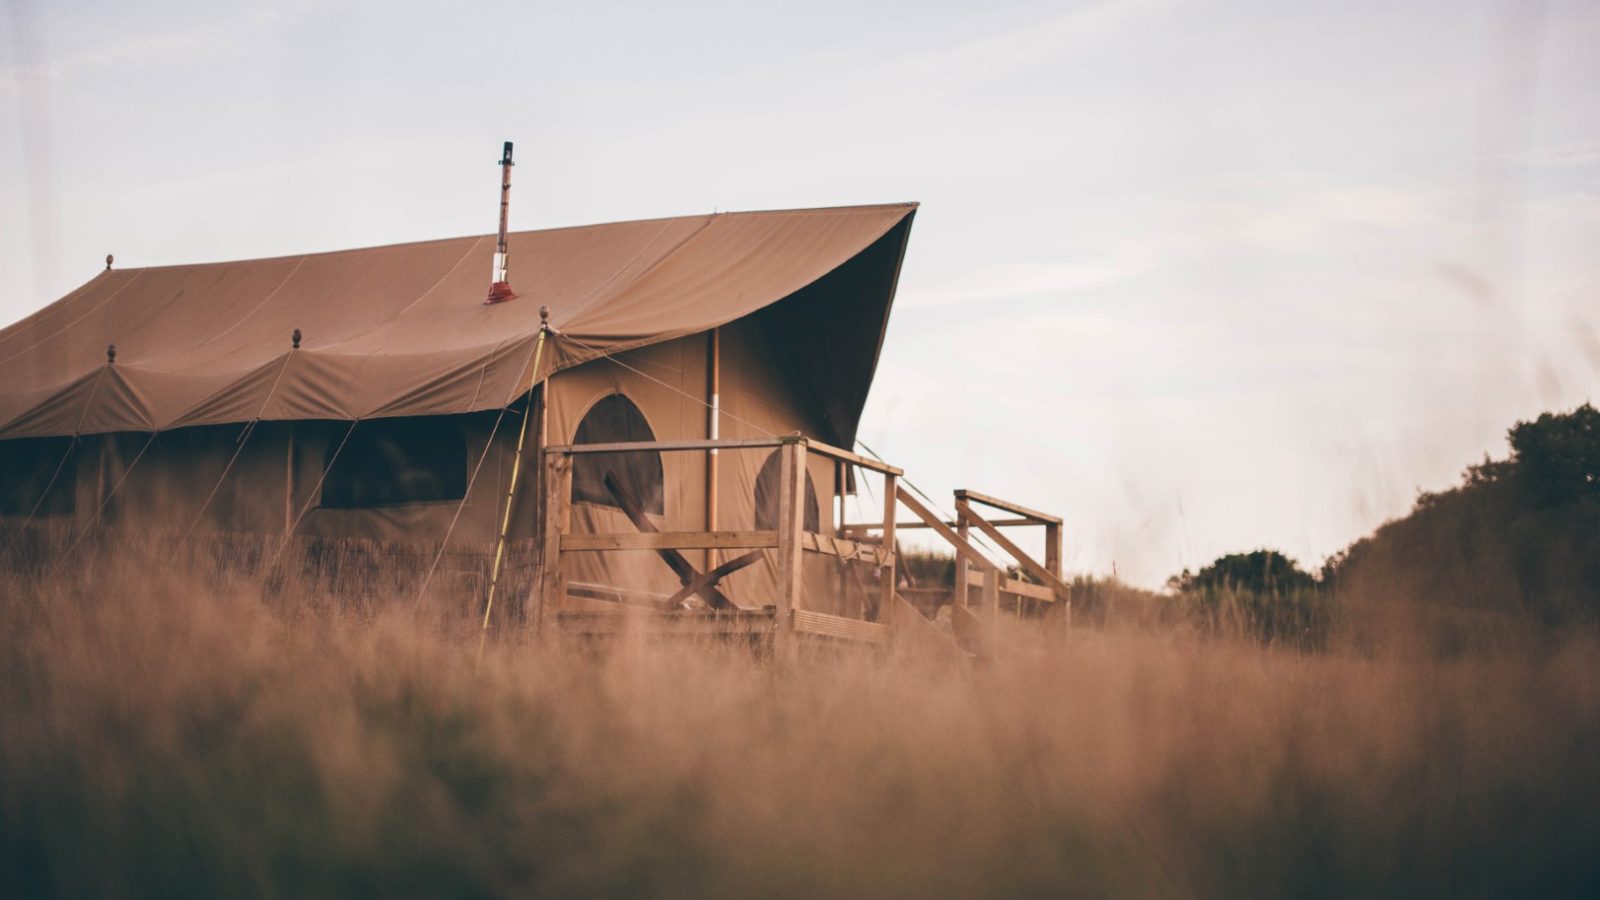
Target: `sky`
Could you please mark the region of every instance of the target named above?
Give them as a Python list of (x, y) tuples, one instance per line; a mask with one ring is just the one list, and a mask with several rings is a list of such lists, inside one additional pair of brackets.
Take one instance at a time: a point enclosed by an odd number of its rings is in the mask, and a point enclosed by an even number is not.
[(1312, 567), (1491, 453), (1502, 457), (1512, 422), (1600, 397), (1600, 5), (1592, 2), (941, 2), (416, 3), (0, 1), (0, 324), (20, 319), (96, 275), (109, 252), (125, 267), (261, 257), (494, 231), (500, 142), (517, 142), (513, 229), (746, 209), (920, 201), (862, 438), (936, 498), (966, 487), (1064, 515), (1067, 568), (1153, 586), (1224, 553), (1274, 546)]

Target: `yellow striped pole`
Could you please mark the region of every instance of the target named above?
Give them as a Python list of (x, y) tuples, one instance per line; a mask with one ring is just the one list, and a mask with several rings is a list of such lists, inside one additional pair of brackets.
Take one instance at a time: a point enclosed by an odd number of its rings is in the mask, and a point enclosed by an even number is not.
[(481, 659), (489, 627), (498, 580), (502, 565), (516, 489), (518, 484), (523, 453), (533, 413), (533, 392), (538, 383), (539, 371), (543, 348), (549, 330), (547, 321), (548, 309), (541, 306), (541, 327), (537, 340), (523, 425), (519, 432), (512, 472), (505, 500), (505, 504), (494, 557), (477, 654), (477, 661)]

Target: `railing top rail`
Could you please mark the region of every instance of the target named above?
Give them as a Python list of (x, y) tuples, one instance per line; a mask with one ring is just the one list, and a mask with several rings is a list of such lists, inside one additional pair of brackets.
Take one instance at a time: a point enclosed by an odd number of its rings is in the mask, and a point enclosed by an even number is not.
[(905, 473), (900, 468), (824, 443), (794, 435), (776, 437), (735, 439), (699, 439), (578, 444), (555, 444), (545, 448), (547, 452), (566, 455), (601, 453), (700, 451), (715, 449), (737, 449), (774, 448), (791, 443), (801, 443), (811, 452), (882, 474), (901, 476)]
[(898, 476), (904, 475), (903, 470), (883, 462), (865, 457), (831, 445), (814, 440), (808, 439), (805, 443), (810, 452), (841, 461), (883, 474)]
[[(1009, 527), (1038, 526), (1040, 522), (1031, 518), (1021, 517), (1017, 518), (988, 520), (989, 524), (999, 527)], [(924, 529), (932, 527), (922, 521), (918, 520), (909, 522), (897, 522), (897, 529)], [(944, 525), (953, 528), (959, 527), (960, 522), (956, 520), (945, 520)], [(864, 527), (874, 529), (882, 529), (881, 523), (866, 523)], [(862, 527), (853, 524), (849, 527)]]
[(1033, 520), (1038, 524), (1047, 525), (1060, 525), (1064, 523), (1062, 518), (1045, 513), (974, 491), (958, 488), (954, 493), (957, 502), (972, 502), (998, 509)]
[(785, 438), (721, 439), (716, 440), (704, 439), (549, 445), (544, 449), (548, 452), (569, 455), (576, 454), (640, 452), (667, 452), (721, 449), (760, 448), (774, 448), (786, 443)]

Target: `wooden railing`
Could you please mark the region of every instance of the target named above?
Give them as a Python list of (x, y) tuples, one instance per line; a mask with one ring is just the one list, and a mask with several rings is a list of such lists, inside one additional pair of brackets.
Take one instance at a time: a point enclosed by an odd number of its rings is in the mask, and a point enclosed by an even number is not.
[[(1017, 613), (1071, 603), (1061, 572), (1062, 519), (971, 490), (955, 491), (955, 518), (948, 521), (900, 485), (900, 468), (797, 435), (776, 438), (660, 441), (549, 446), (543, 451), (543, 549), (528, 616), (536, 628), (546, 628), (554, 612), (569, 603), (560, 560), (565, 553), (647, 550), (658, 552), (678, 576), (682, 589), (657, 601), (628, 598), (629, 608), (654, 603), (658, 609), (672, 609), (695, 593), (708, 600), (713, 619), (724, 615), (733, 630), (749, 629), (753, 619), (765, 617), (779, 646), (797, 632), (877, 642), (901, 631), (929, 643), (949, 642), (916, 607), (898, 593), (896, 540), (898, 529), (932, 529), (957, 555), (950, 624), (958, 643), (970, 653), (992, 654), (1003, 597)], [(656, 452), (660, 453), (775, 448), (780, 452), (777, 529), (659, 532), (640, 512), (628, 511), (638, 531), (616, 533), (570, 533), (572, 457), (593, 453)], [(872, 567), (878, 574), (876, 603), (861, 603), (855, 615), (842, 616), (807, 608), (802, 581), (802, 557), (808, 551)], [(836, 535), (806, 531), (804, 525), (807, 454), (834, 460), (841, 508)], [(716, 588), (722, 578), (768, 552), (776, 557), (777, 580), (772, 598), (755, 608), (736, 604)], [(850, 468), (877, 474), (883, 481), (881, 522), (844, 524), (842, 500)], [(1044, 528), (1044, 560), (1036, 560), (1001, 531), (1019, 527)], [(682, 555), (683, 550), (746, 550), (752, 552), (702, 572)], [(1024, 578), (1014, 577), (975, 546), (973, 528), (1014, 560)], [(604, 608), (604, 601), (586, 600), (575, 605), (588, 610)], [(897, 522), (902, 505), (916, 517), (910, 522)], [(1001, 511), (1006, 518), (987, 518), (978, 508)], [(977, 603), (971, 602), (972, 587), (980, 589)], [(604, 586), (581, 585), (587, 591)]]
[[(1062, 519), (975, 491), (958, 489), (955, 493), (956, 517), (948, 521), (909, 492), (898, 492), (889, 505), (907, 507), (916, 517), (916, 521), (895, 523), (890, 515), (885, 522), (851, 526), (849, 534), (867, 536), (878, 530), (891, 539), (896, 529), (931, 529), (950, 546), (956, 557), (954, 583), (951, 588), (951, 625), (959, 642), (971, 653), (993, 653), (996, 629), (991, 624), (999, 618), (1003, 598), (1009, 599), (1011, 608), (1019, 612), (1058, 605), (1070, 612), (1069, 588), (1061, 578)], [(1001, 532), (1000, 528), (1042, 527), (1045, 531), (1045, 561), (1039, 562)], [(1012, 559), (1033, 582), (1013, 577), (975, 546), (971, 532), (974, 527)], [(976, 510), (979, 505), (1011, 514), (1011, 518), (990, 520)], [(909, 615), (920, 615), (910, 602), (901, 599), (897, 604)], [(973, 605), (970, 594), (973, 587), (980, 588), (979, 601)]]
[[(901, 469), (802, 436), (794, 435), (775, 438), (659, 441), (548, 446), (543, 453), (543, 545), (538, 576), (528, 602), (529, 621), (543, 630), (568, 597), (560, 559), (565, 553), (634, 550), (656, 550), (678, 576), (683, 589), (661, 602), (668, 610), (695, 593), (705, 598), (715, 611), (737, 614), (770, 615), (775, 641), (784, 642), (796, 631), (840, 638), (880, 642), (888, 638), (886, 610), (893, 604), (897, 562), (893, 540), (893, 501)], [(611, 533), (570, 533), (572, 458), (581, 454), (759, 449), (779, 448), (778, 528), (769, 530), (657, 532), (647, 520), (629, 511), (638, 531)], [(848, 465), (880, 474), (885, 482), (885, 515), (891, 526), (885, 540), (869, 541), (805, 531), (806, 458), (809, 453), (832, 459), (843, 469)], [(883, 594), (873, 610), (863, 608), (861, 617), (839, 616), (806, 608), (802, 587), (802, 557), (807, 551), (871, 566), (878, 571)], [(775, 553), (778, 573), (775, 595), (758, 609), (739, 606), (716, 589), (720, 579), (755, 558), (752, 553), (701, 573), (680, 551), (739, 549)]]

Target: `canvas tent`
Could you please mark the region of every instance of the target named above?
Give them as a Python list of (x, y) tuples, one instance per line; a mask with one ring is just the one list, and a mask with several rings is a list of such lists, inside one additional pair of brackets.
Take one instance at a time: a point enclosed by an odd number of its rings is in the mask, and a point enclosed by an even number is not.
[[(519, 298), (492, 307), (481, 304), (495, 241), (493, 235), (261, 260), (106, 271), (52, 305), (0, 332), (0, 522), (107, 519), (153, 526), (424, 541), (493, 542), (522, 421), (533, 396), (544, 428), (532, 443), (707, 437), (710, 370), (720, 379), (721, 437), (800, 433), (849, 448), (873, 377), (915, 204), (692, 216), (511, 234), (511, 282)], [(667, 528), (704, 528), (713, 515), (726, 527), (754, 527), (767, 453), (727, 454), (717, 475), (716, 509), (705, 508), (708, 466), (693, 454), (614, 462), (617, 474)], [(590, 474), (575, 482), (573, 519), (588, 528), (628, 527)], [(669, 574), (647, 563), (636, 573), (584, 556), (572, 579), (659, 585)], [(531, 537), (534, 530), (530, 478), (516, 501), (512, 536)], [(809, 472), (818, 498), (837, 495), (836, 469), (819, 460)], [(550, 337), (538, 351), (541, 305), (549, 308)], [(826, 531), (832, 518), (821, 508), (816, 528)]]

